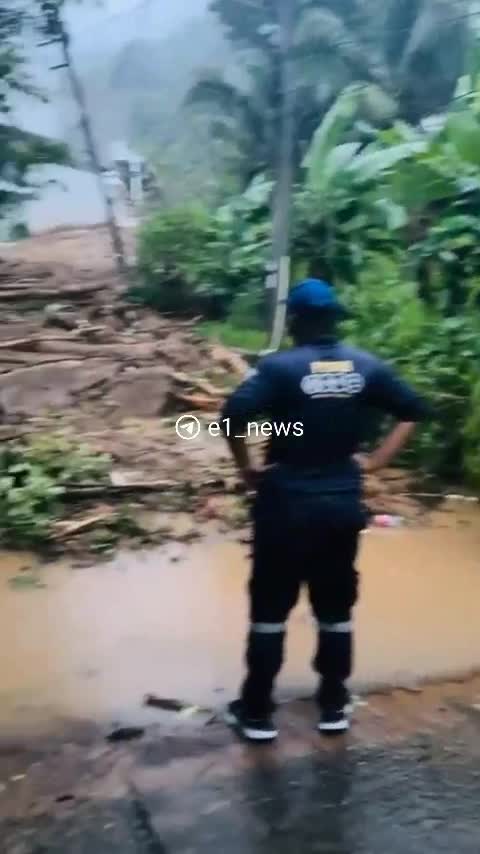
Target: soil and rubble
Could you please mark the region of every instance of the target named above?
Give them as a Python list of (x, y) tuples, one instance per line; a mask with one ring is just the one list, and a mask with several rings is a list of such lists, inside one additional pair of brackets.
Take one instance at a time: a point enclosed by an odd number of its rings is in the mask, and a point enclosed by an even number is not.
[[(224, 442), (204, 431), (196, 442), (180, 442), (174, 430), (175, 420), (183, 412), (194, 412), (206, 421), (217, 418), (225, 392), (243, 377), (249, 367), (241, 356), (198, 335), (195, 322), (160, 315), (125, 300), (125, 288), (111, 268), (98, 229), (46, 234), (0, 250), (0, 443), (37, 433), (64, 432), (89, 444), (93, 451), (111, 454), (113, 465), (109, 487), (77, 489), (76, 499), (84, 498), (83, 507), (72, 510), (73, 518), (59, 527), (59, 542), (76, 542), (103, 525), (112, 512), (112, 500), (134, 501), (134, 515), (143, 534), (165, 536), (169, 527), (161, 512), (179, 508), (199, 512), (199, 519), (219, 518), (223, 523), (240, 527), (246, 518), (246, 509), (235, 495), (237, 485)], [(418, 513), (418, 504), (402, 494), (409, 491), (406, 476), (393, 472), (390, 477), (370, 480), (367, 490), (374, 509), (412, 517)], [(153, 520), (144, 514), (145, 506), (152, 511)]]

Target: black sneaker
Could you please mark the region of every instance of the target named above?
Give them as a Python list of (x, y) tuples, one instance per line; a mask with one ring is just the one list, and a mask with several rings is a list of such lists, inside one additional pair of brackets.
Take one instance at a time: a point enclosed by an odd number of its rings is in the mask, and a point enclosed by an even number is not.
[(261, 718), (252, 718), (244, 714), (243, 705), (241, 700), (235, 700), (228, 705), (225, 715), (225, 720), (227, 724), (238, 729), (243, 736), (250, 741), (261, 742), (273, 741), (278, 735), (278, 731), (269, 715)]
[(349, 712), (349, 707), (345, 706), (339, 707), (325, 706), (321, 711), (321, 717), (318, 726), (319, 731), (323, 733), (342, 733), (348, 731), (350, 727)]

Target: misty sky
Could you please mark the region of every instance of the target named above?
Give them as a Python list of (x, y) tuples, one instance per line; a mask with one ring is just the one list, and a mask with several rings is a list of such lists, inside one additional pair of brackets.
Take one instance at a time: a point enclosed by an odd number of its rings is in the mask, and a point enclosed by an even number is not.
[(167, 35), (189, 18), (201, 13), (206, 9), (208, 0), (137, 0), (102, 0), (101, 6), (94, 0), (85, 0), (81, 6), (70, 3), (68, 18), (78, 51), (86, 51), (108, 49), (114, 44), (120, 44), (131, 38), (135, 30), (139, 35), (150, 36), (156, 34), (160, 37)]
[[(207, 7), (209, 0), (100, 0), (84, 0), (80, 5), (71, 0), (67, 5), (66, 19), (72, 38), (73, 51), (81, 72), (86, 63), (102, 59), (114, 53), (133, 38), (164, 38), (189, 19), (203, 13)], [(18, 96), (11, 118), (19, 126), (30, 131), (57, 137), (61, 136), (65, 126), (64, 104), (60, 95), (60, 72), (50, 72), (50, 66), (60, 61), (57, 47), (30, 50), (32, 72), (37, 82), (48, 95), (50, 103), (44, 104)]]

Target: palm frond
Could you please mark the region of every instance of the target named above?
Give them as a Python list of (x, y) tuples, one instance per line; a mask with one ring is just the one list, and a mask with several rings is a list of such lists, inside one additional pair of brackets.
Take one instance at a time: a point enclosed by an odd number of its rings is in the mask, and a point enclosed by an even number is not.
[(341, 59), (344, 64), (349, 68), (351, 79), (358, 81), (373, 81), (385, 86), (388, 77), (388, 73), (379, 61), (372, 61), (371, 51), (367, 50), (357, 30), (349, 28), (340, 16), (325, 8), (316, 8), (308, 11), (301, 19), (296, 29), (294, 40), (295, 53), (298, 60), (307, 59), (312, 56), (317, 59), (317, 66), (329, 54)]
[(423, 5), (423, 0), (388, 0), (387, 17), (384, 36), (385, 40), (385, 54), (390, 65), (395, 68), (400, 64), (416, 24)]
[(349, 87), (336, 101), (326, 114), (316, 131), (303, 164), (307, 171), (306, 179), (307, 185), (316, 190), (323, 185), (325, 178), (325, 166), (331, 152), (342, 142), (346, 132), (352, 125), (360, 101), (361, 93), (358, 87)]
[(444, 109), (454, 93), (458, 79), (464, 68), (468, 39), (468, 21), (459, 13), (467, 7), (462, 1), (453, 4), (450, 0), (431, 0), (422, 4), (397, 67), (397, 77), (405, 115), (411, 121), (416, 122), (424, 116)]
[(268, 52), (272, 48), (275, 33), (272, 29), (272, 21), (276, 20), (278, 8), (276, 4), (278, 0), (212, 0), (210, 7), (213, 12), (217, 14), (224, 26), (231, 41), (236, 42), (239, 46), (247, 49), (255, 47)]
[(227, 82), (218, 75), (213, 74), (208, 74), (197, 80), (188, 93), (185, 102), (189, 106), (193, 106), (200, 107), (231, 115), (231, 114), (243, 108), (246, 100), (246, 95), (233, 85)]

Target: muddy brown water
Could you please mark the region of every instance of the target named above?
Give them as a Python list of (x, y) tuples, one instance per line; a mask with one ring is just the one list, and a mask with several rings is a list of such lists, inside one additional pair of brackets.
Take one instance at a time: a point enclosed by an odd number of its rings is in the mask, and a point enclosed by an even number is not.
[[(219, 706), (235, 691), (241, 675), (246, 613), (245, 585), (248, 571), (248, 548), (226, 537), (213, 534), (191, 547), (178, 545), (143, 553), (120, 553), (110, 564), (76, 570), (65, 564), (37, 567), (31, 555), (0, 554), (0, 732), (50, 732), (61, 720), (90, 719), (105, 725), (159, 721), (159, 711), (141, 708), (143, 695), (150, 693), (207, 706)], [(357, 615), (358, 640), (355, 682), (360, 688), (408, 684), (420, 680), (464, 674), (480, 668), (480, 512), (476, 507), (451, 505), (429, 517), (421, 527), (370, 531), (364, 534), (359, 564), (362, 580), (362, 596)], [(314, 684), (309, 665), (314, 643), (314, 630), (306, 601), (302, 599), (291, 619), (288, 640), (288, 660), (279, 682), (279, 694), (285, 697), (309, 694)], [(14, 583), (25, 566), (33, 567), (33, 577), (44, 586)]]

